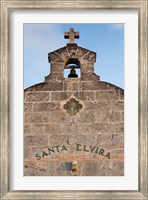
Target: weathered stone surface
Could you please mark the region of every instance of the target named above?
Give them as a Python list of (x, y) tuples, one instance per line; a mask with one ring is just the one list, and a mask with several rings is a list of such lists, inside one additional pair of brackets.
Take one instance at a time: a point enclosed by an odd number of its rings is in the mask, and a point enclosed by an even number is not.
[[(94, 70), (93, 63), (88, 63), (88, 61), (83, 60), (83, 63), (81, 65), (81, 70), (82, 72), (81, 73), (83, 77), (83, 74), (87, 73), (90, 74), (91, 77), (94, 73)], [(81, 62), (82, 62), (82, 61), (81, 60)]]
[(24, 112), (32, 112), (33, 108), (33, 103), (24, 103)]
[(95, 123), (95, 113), (92, 111), (88, 111), (90, 112), (83, 112), (77, 113), (75, 117), (74, 118), (74, 122), (77, 123), (84, 123), (82, 122), (88, 123), (86, 122), (91, 123)]
[(71, 93), (63, 92), (52, 92), (51, 95), (51, 101), (61, 101), (66, 100), (70, 98)]
[(87, 91), (92, 90), (101, 90), (102, 88), (102, 86), (98, 83), (100, 82), (87, 81), (83, 81), (82, 84), (82, 90), (84, 91), (89, 90)]
[(26, 96), (25, 99), (26, 102), (30, 102), (43, 101), (49, 101), (50, 99), (50, 93), (48, 92), (28, 92), (30, 93), (27, 92), (25, 96)]
[(98, 136), (98, 144), (102, 146), (100, 147), (104, 147), (109, 146), (113, 148), (117, 147), (120, 148), (118, 147), (122, 148), (124, 144), (123, 143), (124, 139), (123, 141), (123, 134), (101, 134), (99, 135)]
[(66, 170), (65, 163), (61, 161), (53, 161), (55, 162), (50, 162), (49, 165), (49, 173), (54, 176), (65, 176), (66, 174)]
[(117, 91), (115, 90), (111, 91), (97, 91), (96, 94), (96, 100), (100, 101), (101, 100), (119, 100), (119, 93), (117, 89)]
[(60, 110), (60, 104), (57, 102), (51, 102), (47, 103), (35, 103), (34, 106), (34, 112), (47, 112)]
[(87, 54), (89, 51), (86, 49), (79, 47), (77, 47), (77, 54), (80, 60), (82, 60), (85, 54)]
[(25, 136), (25, 145), (28, 146), (47, 146), (48, 144), (48, 135), (43, 135), (39, 136), (38, 134), (38, 136), (34, 136), (30, 135), (31, 136)]
[(121, 112), (122, 122), (124, 122), (124, 112)]
[(100, 134), (101, 133), (110, 133), (108, 134), (115, 132), (115, 127), (116, 129), (119, 128), (114, 126), (116, 125), (105, 123), (85, 123), (83, 126), (83, 130), (85, 134), (94, 133)]
[(32, 133), (33, 135), (44, 134), (45, 133), (45, 129), (46, 125), (44, 124), (32, 124)]
[(57, 122), (57, 123), (52, 122), (52, 123), (47, 124), (45, 127), (45, 133), (48, 134), (52, 134), (50, 135), (55, 134), (55, 135), (61, 133), (62, 125), (62, 124)]
[(96, 171), (98, 168), (98, 162), (96, 161), (83, 161), (83, 172), (85, 175), (86, 176), (95, 176), (96, 175)]
[(110, 161), (106, 160), (108, 161), (100, 161), (100, 164), (99, 169), (97, 175), (102, 176), (123, 176), (124, 174), (124, 162), (122, 161)]
[(27, 158), (32, 156), (32, 147), (24, 146), (24, 158)]
[(94, 92), (83, 92), (79, 91), (81, 92), (74, 92), (74, 96), (78, 99), (85, 101), (94, 101), (95, 97), (95, 96)]
[(120, 151), (120, 149), (116, 150), (117, 149), (111, 151), (111, 158), (114, 159), (122, 159), (123, 161), (124, 157), (124, 150), (121, 149)]
[(48, 163), (40, 162), (35, 162), (25, 161), (25, 172), (24, 170), (25, 175), (31, 174), (29, 175), (33, 176), (44, 176), (49, 174), (48, 171)]
[(97, 101), (95, 104), (95, 110), (100, 113), (100, 112), (111, 111), (112, 109), (112, 102), (107, 100), (103, 100), (105, 101)]
[(35, 90), (34, 86), (32, 86), (27, 88), (23, 91), (27, 92), (34, 91)]
[(26, 135), (31, 134), (31, 124), (24, 124), (24, 134)]
[(85, 101), (84, 108), (86, 111), (94, 111), (96, 108), (96, 102), (89, 101)]
[(124, 101), (112, 101), (112, 110), (119, 111), (123, 111), (124, 109)]
[(48, 54), (48, 58), (49, 62), (54, 60), (54, 62), (60, 62), (60, 63), (64, 62), (64, 61), (61, 56), (60, 56), (58, 52), (56, 53), (57, 52), (53, 52)]
[(50, 122), (54, 122), (61, 123), (71, 122), (72, 120), (72, 119), (69, 115), (68, 113), (65, 113), (61, 111), (53, 111), (55, 112), (51, 112), (50, 115)]
[(118, 133), (124, 133), (124, 123), (120, 123), (115, 125), (114, 124), (115, 130), (115, 132)]
[(84, 81), (88, 81), (86, 80), (91, 81), (99, 81), (100, 80), (99, 76), (98, 76), (93, 73), (89, 74), (91, 73), (81, 73), (81, 79)]
[(61, 128), (61, 133), (70, 135), (83, 133), (83, 126), (78, 126), (78, 124), (76, 123), (71, 123), (73, 122), (69, 123), (63, 123), (62, 130)]
[(115, 146), (122, 147), (123, 149), (124, 145), (124, 138), (123, 134), (112, 134), (112, 146), (115, 147)]
[(72, 136), (73, 144), (82, 144), (80, 145), (84, 144), (93, 145), (97, 145), (98, 143), (97, 138), (98, 136), (94, 134), (95, 135), (84, 135), (80, 134), (78, 135), (74, 135)]
[(119, 95), (120, 93), (120, 100), (124, 100), (124, 90), (120, 90)]
[(73, 144), (73, 139), (71, 135), (61, 135), (60, 131), (58, 134), (54, 135), (50, 135), (49, 140), (49, 144), (54, 145), (58, 145), (69, 144)]
[(64, 91), (71, 91), (69, 92), (76, 91), (80, 91), (81, 89), (81, 81), (80, 83), (79, 79), (74, 79), (77, 81), (71, 81), (70, 79), (66, 79), (68, 80), (65, 80), (64, 85)]
[[(49, 75), (45, 77), (45, 82), (47, 82), (47, 84), (51, 82), (52, 81), (56, 82), (57, 81), (63, 81), (64, 80), (64, 76), (62, 72), (56, 73), (58, 72), (53, 72), (55, 73), (52, 73)], [(45, 90), (47, 88), (48, 91), (48, 86), (47, 85), (43, 87), (45, 87)], [(49, 90), (50, 90), (50, 89), (49, 88)]]
[(62, 81), (56, 82), (58, 81), (54, 81), (52, 82), (48, 82), (36, 85), (35, 86), (35, 91), (62, 91), (63, 89), (63, 82)]
[(108, 123), (112, 122), (117, 123), (117, 122), (121, 122), (121, 113), (120, 112), (108, 111), (106, 112), (100, 112), (96, 113), (96, 121), (97, 123), (102, 122), (107, 122), (105, 123), (109, 122)]
[(49, 113), (44, 113), (46, 112), (42, 113), (26, 113), (25, 116), (25, 123), (44, 123), (49, 122)]
[(51, 73), (53, 72), (56, 73), (54, 72), (58, 73), (62, 73), (61, 72), (63, 73), (64, 67), (62, 63), (61, 65), (58, 61), (58, 63), (51, 63)]

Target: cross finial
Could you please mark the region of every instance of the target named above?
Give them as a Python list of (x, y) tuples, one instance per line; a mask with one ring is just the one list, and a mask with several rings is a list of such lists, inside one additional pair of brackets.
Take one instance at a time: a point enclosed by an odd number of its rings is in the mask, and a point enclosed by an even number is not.
[(69, 32), (65, 32), (64, 34), (64, 38), (67, 39), (69, 39), (69, 43), (73, 44), (74, 42), (75, 44), (74, 39), (79, 39), (79, 32), (74, 32), (74, 29), (72, 28), (70, 28)]

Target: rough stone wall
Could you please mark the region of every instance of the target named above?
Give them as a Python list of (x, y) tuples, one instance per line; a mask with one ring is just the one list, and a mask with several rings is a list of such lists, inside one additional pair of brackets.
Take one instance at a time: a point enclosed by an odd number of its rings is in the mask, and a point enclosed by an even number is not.
[[(24, 95), (24, 175), (28, 176), (71, 176), (75, 175), (80, 176), (124, 176), (124, 91), (121, 89), (111, 84), (100, 81), (93, 71), (93, 65), (95, 61), (95, 53), (81, 49), (82, 52), (74, 55), (75, 50), (71, 56), (68, 48), (76, 47), (74, 45), (62, 49), (59, 55), (57, 51), (49, 55), (49, 60), (51, 63), (51, 74), (45, 78), (45, 82), (33, 86), (25, 90)], [(81, 61), (81, 78), (63, 79), (63, 70), (65, 66), (65, 61), (72, 56)], [(70, 97), (76, 99), (83, 107), (73, 117), (62, 107), (69, 101)], [(71, 169), (72, 165), (72, 161), (77, 161), (78, 166), (78, 170), (74, 172)], [(89, 53), (93, 56), (88, 60)]]

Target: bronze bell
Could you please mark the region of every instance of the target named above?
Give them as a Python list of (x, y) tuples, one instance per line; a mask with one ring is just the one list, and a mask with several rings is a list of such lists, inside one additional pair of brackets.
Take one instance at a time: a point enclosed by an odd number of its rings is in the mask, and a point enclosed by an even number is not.
[(69, 73), (68, 78), (77, 78), (78, 76), (76, 73), (76, 71), (73, 67), (70, 71), (70, 75)]

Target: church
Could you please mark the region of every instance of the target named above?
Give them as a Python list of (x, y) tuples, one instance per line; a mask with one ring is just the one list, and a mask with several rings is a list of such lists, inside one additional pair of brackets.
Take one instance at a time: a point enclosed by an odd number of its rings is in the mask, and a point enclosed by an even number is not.
[[(64, 37), (69, 40), (67, 45), (48, 54), (48, 60), (50, 64), (50, 74), (46, 76), (44, 82), (34, 85), (24, 90), (24, 176), (124, 176), (124, 90), (117, 86), (107, 82), (101, 81), (100, 77), (94, 73), (94, 64), (96, 61), (96, 53), (92, 51), (79, 46), (74, 41), (80, 37), (79, 32), (75, 32), (74, 28), (70, 28), (69, 32), (65, 32)], [(64, 77), (64, 69), (69, 69), (69, 74), (67, 78)], [(76, 72), (78, 68), (80, 71), (80, 78)]]

